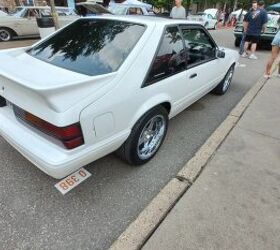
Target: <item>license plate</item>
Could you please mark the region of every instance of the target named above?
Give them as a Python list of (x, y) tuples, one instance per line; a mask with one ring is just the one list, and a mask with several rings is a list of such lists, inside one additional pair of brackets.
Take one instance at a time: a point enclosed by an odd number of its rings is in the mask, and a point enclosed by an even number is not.
[(56, 184), (55, 185), (56, 188), (64, 195), (78, 185), (91, 176), (91, 173), (86, 170), (83, 168), (81, 168), (81, 169), (70, 175), (65, 178)]

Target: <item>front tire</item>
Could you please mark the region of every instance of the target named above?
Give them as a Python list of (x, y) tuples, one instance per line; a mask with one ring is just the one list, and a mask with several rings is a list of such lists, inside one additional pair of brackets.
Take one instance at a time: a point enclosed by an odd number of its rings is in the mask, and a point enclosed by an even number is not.
[(13, 34), (11, 30), (6, 28), (0, 28), (0, 41), (6, 41), (4, 42), (12, 40), (13, 36)]
[(216, 30), (217, 28), (218, 23), (215, 23), (214, 28), (212, 29)]
[(146, 113), (142, 116), (134, 126), (132, 130), (130, 135), (126, 141), (117, 151), (117, 155), (123, 160), (127, 162), (132, 165), (140, 165), (144, 164), (153, 158), (159, 149), (163, 142), (165, 138), (167, 132), (168, 126), (168, 114), (165, 108), (161, 106), (157, 106)]
[(234, 70), (234, 63), (229, 69), (226, 74), (223, 80), (218, 84), (216, 88), (212, 91), (214, 94), (221, 95), (225, 94), (229, 88), (230, 85), (232, 81)]

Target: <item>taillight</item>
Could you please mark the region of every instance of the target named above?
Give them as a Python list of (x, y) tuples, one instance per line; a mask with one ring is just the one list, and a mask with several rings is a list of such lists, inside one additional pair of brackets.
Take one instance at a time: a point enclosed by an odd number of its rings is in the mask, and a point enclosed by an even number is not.
[(42, 119), (14, 105), (13, 106), (14, 112), (16, 116), (17, 117), (30, 125), (43, 132), (61, 141), (66, 148), (68, 149), (72, 149), (82, 145), (84, 142), (82, 131), (79, 123), (77, 123), (64, 127), (58, 127), (54, 125), (49, 123)]
[(6, 100), (4, 97), (0, 96), (0, 107), (3, 107), (7, 105)]

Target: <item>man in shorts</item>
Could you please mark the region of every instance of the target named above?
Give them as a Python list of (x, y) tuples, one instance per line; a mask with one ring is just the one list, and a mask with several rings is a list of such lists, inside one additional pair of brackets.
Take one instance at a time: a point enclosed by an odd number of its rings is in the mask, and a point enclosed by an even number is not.
[(249, 10), (245, 15), (243, 21), (243, 30), (241, 42), (240, 41), (239, 53), (241, 56), (244, 52), (244, 47), (246, 34), (245, 29), (249, 28), (248, 27), (248, 18), (252, 11), (256, 11), (257, 9), (257, 3), (255, 0), (252, 4), (252, 6)]
[[(267, 22), (267, 13), (264, 9), (264, 3), (263, 1), (259, 1), (258, 3), (253, 2), (252, 7), (253, 5), (253, 9), (248, 16), (244, 26), (244, 30), (246, 34), (245, 39), (244, 50), (244, 54), (243, 52), (242, 57), (247, 57), (250, 59), (258, 59), (255, 54), (256, 48), (260, 38), (261, 33), (264, 29)], [(250, 43), (251, 43), (251, 49), (250, 53), (247, 51)]]

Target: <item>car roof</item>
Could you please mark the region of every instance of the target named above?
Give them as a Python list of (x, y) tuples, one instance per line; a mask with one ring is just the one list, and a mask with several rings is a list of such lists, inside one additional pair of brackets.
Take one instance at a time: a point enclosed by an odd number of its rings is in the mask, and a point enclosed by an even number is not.
[[(25, 9), (49, 9), (52, 7), (48, 6), (19, 6), (16, 8)], [(61, 6), (55, 6), (56, 9), (70, 9), (69, 7)]]
[(116, 6), (117, 7), (134, 7), (141, 8), (145, 8), (145, 6), (138, 4), (113, 4), (109, 6), (112, 7), (112, 8)]
[(156, 24), (164, 26), (168, 25), (177, 24), (182, 24), (197, 25), (201, 25), (201, 23), (199, 22), (194, 21), (190, 21), (186, 19), (174, 19), (163, 17), (156, 16), (142, 15), (108, 15), (104, 16), (85, 17), (83, 18), (90, 19), (104, 19), (113, 20), (124, 21), (128, 21), (136, 23), (140, 23), (146, 25), (152, 25)]

